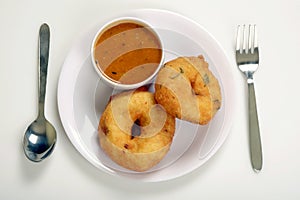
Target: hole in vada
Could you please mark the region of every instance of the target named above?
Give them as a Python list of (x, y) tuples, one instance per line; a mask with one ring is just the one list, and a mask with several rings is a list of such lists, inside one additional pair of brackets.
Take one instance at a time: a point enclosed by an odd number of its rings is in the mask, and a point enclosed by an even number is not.
[(135, 138), (133, 137), (140, 136), (141, 134), (141, 128), (140, 126), (141, 124), (139, 119), (137, 119), (133, 124), (131, 130), (131, 139)]

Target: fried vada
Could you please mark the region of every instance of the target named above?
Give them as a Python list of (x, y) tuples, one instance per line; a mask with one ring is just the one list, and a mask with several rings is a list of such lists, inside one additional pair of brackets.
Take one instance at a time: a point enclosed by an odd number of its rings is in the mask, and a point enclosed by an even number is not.
[(134, 91), (123, 92), (112, 97), (101, 117), (99, 124), (98, 131), (100, 145), (104, 152), (116, 163), (128, 169), (141, 172), (148, 170), (160, 162), (168, 152), (175, 132), (175, 118), (168, 114), (161, 105), (157, 104), (152, 93), (145, 91), (138, 90)]
[(202, 55), (195, 57), (180, 57), (168, 62), (162, 67), (157, 76), (155, 83), (155, 100), (164, 107), (168, 113), (177, 118), (204, 125), (208, 123), (214, 116), (221, 106), (221, 102), (222, 100), (219, 82), (209, 69), (207, 63)]

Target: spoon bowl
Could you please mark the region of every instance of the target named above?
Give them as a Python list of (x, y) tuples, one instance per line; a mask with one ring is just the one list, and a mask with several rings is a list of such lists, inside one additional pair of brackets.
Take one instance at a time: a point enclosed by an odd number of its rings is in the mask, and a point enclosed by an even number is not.
[(56, 142), (56, 131), (52, 124), (44, 118), (40, 117), (30, 124), (25, 133), (23, 142), (24, 152), (27, 158), (32, 161), (37, 162), (41, 161), (42, 160), (52, 153), (53, 150)]
[(25, 133), (23, 141), (23, 147), (26, 157), (30, 160), (34, 162), (40, 162), (51, 154), (54, 148), (56, 141), (57, 136), (56, 131), (52, 124), (45, 118), (44, 111), (44, 106), (46, 89), (47, 73), (49, 53), (50, 34), (50, 30), (48, 24), (44, 24), (40, 27), (39, 36), (39, 96), (39, 113), (37, 119), (29, 125)]

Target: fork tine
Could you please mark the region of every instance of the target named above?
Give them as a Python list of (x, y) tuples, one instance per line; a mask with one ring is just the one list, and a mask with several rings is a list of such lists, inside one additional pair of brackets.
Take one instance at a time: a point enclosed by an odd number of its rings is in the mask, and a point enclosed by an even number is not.
[(243, 40), (242, 38), (243, 42), (243, 44), (242, 53), (244, 50), (244, 53), (247, 53), (248, 52), (247, 39), (246, 25), (244, 23), (243, 27), (243, 31), (242, 29), (243, 33)]
[(256, 25), (254, 25), (254, 48), (258, 48), (258, 33)]
[(236, 51), (240, 51), (241, 47), (241, 27), (239, 24), (237, 28), (236, 44)]
[(248, 37), (248, 49), (249, 53), (253, 53), (254, 49), (254, 35), (255, 37), (254, 30), (254, 26), (250, 25), (249, 24)]

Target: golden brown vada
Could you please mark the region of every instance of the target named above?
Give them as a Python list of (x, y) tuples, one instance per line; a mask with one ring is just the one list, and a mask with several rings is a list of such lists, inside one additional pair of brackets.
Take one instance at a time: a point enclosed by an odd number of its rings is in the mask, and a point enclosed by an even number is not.
[(208, 68), (208, 64), (204, 59), (201, 55), (197, 57), (180, 57), (168, 62), (162, 67), (157, 76), (155, 83), (155, 100), (164, 107), (168, 113), (177, 118), (189, 121), (193, 123), (206, 124), (211, 120), (220, 108), (222, 99), (221, 98), (221, 94), (219, 82)]
[(169, 150), (175, 131), (175, 118), (165, 112), (162, 106), (156, 103), (153, 94), (147, 91), (139, 90), (134, 91), (124, 92), (112, 97), (101, 117), (99, 124), (98, 130), (100, 145), (106, 154), (116, 163), (128, 169), (138, 171), (146, 171), (160, 162)]

